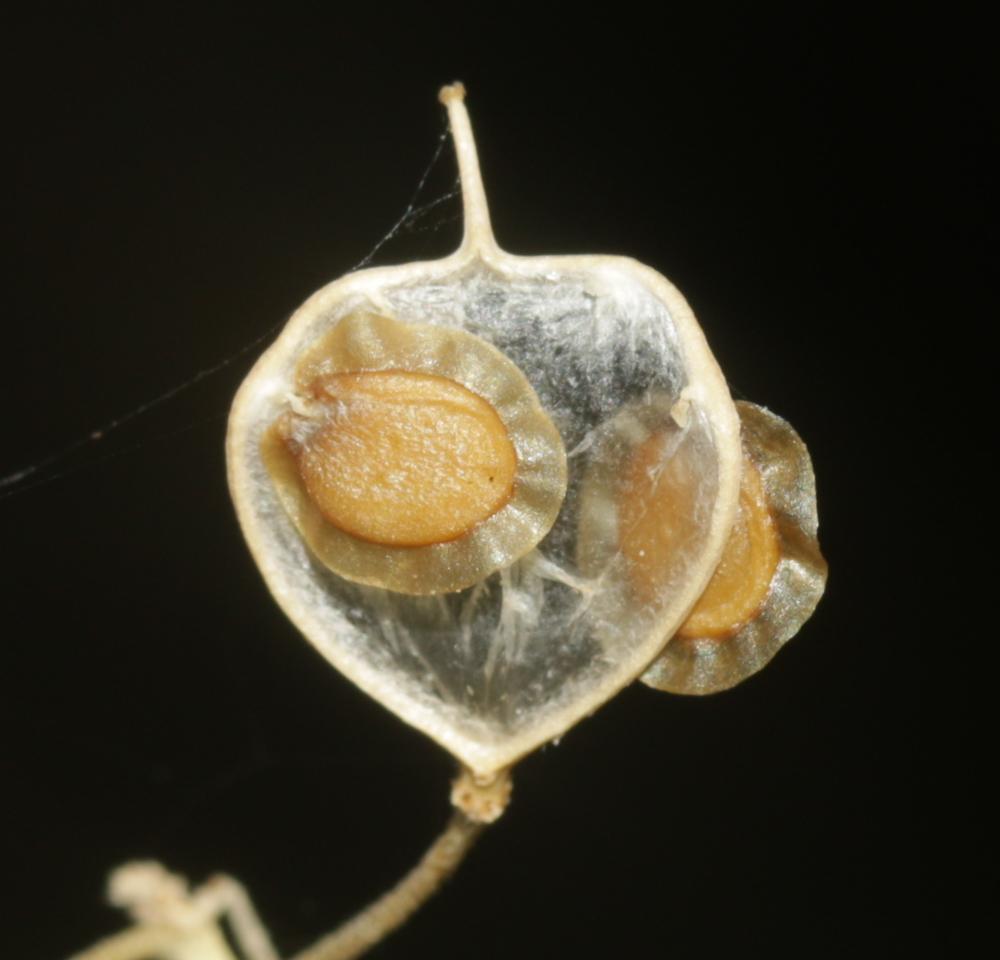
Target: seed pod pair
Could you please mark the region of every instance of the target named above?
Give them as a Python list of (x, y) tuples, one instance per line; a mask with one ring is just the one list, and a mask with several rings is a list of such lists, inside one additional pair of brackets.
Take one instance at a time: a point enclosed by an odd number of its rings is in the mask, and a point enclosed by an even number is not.
[[(500, 251), (493, 238), (462, 88), (442, 90), (458, 152), (466, 229), (459, 251), (439, 261), (360, 271), (321, 289), (303, 305), (244, 382), (233, 406), (228, 439), (230, 483), (241, 525), (270, 590), (304, 635), (350, 679), (451, 751), (482, 782), (537, 746), (561, 734), (636, 677), (681, 692), (706, 692), (729, 685), (762, 663), (812, 609), (822, 588), (810, 467), (803, 446), (768, 414), (736, 406), (687, 302), (663, 276), (631, 259), (602, 256), (518, 258)], [(795, 599), (801, 581), (786, 558), (794, 546), (811, 559), (808, 599)], [(789, 453), (798, 466), (785, 475), (780, 464)]]

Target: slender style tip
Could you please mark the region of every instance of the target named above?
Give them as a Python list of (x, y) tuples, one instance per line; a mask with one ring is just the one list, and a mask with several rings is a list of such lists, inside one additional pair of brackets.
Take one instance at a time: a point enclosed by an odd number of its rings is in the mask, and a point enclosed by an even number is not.
[(492, 234), (487, 201), (481, 175), (475, 143), (465, 102), (465, 87), (460, 81), (440, 88), (439, 99), (447, 110), (458, 161), (464, 211), (464, 236), (460, 250), (485, 256), (498, 250)]
[(439, 101), (446, 106), (452, 101), (464, 101), (466, 93), (463, 82), (457, 81), (453, 83), (442, 87), (439, 92)]

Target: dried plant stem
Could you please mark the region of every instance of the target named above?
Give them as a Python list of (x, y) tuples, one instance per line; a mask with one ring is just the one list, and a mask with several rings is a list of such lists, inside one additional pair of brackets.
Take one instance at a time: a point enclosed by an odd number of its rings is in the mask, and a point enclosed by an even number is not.
[(312, 946), (295, 956), (292, 960), (350, 960), (361, 955), (405, 922), (442, 884), (458, 867), (483, 829), (484, 824), (471, 821), (463, 812), (456, 812), (443, 832), (434, 842), (416, 866), (395, 886), (361, 912)]
[[(183, 877), (170, 873), (159, 863), (147, 861), (126, 864), (114, 871), (109, 884), (109, 900), (129, 911), (136, 925), (75, 955), (70, 960), (236, 960), (222, 933), (221, 923), (226, 923), (243, 960), (280, 960), (244, 888), (231, 877), (219, 875), (192, 891)], [(481, 786), (465, 773), (456, 782), (456, 800), (470, 809), (472, 817), (458, 809), (444, 830), (413, 869), (387, 893), (292, 960), (347, 960), (360, 956), (405, 922), (458, 867), (485, 825), (500, 815), (511, 791), (507, 774)]]

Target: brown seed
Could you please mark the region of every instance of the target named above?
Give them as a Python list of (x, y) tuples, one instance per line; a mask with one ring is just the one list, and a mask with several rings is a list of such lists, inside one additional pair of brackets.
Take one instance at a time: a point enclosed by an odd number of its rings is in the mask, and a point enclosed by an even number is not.
[(678, 633), (680, 637), (724, 638), (732, 635), (757, 615), (767, 598), (780, 557), (779, 536), (769, 508), (760, 472), (748, 458), (743, 458), (740, 494), (737, 516), (719, 564), (707, 587)]
[(455, 540), (502, 508), (513, 494), (517, 463), (516, 452), (502, 421), (490, 403), (451, 379), (431, 374), (391, 370), (374, 372), (337, 373), (316, 378), (310, 390), (319, 402), (320, 424), (307, 430), (304, 440), (294, 445), (300, 476), (312, 501), (331, 524), (354, 537), (385, 546), (416, 547)]
[(672, 557), (690, 543), (695, 535), (696, 519), (694, 505), (696, 486), (688, 475), (687, 460), (669, 455), (673, 435), (660, 431), (654, 433), (632, 451), (625, 463), (619, 493), (619, 547), (627, 562), (629, 582), (636, 599), (644, 603), (654, 603), (661, 594)]
[[(655, 602), (664, 587), (669, 558), (691, 541), (697, 523), (686, 461), (669, 454), (670, 435), (661, 431), (650, 436), (631, 453), (623, 470), (619, 504), (619, 545), (628, 565), (629, 582), (636, 598), (645, 603)], [(759, 470), (744, 456), (737, 516), (718, 567), (685, 623), (679, 629), (678, 636), (721, 638), (731, 635), (758, 612), (767, 597), (780, 554), (777, 531), (770, 514)]]

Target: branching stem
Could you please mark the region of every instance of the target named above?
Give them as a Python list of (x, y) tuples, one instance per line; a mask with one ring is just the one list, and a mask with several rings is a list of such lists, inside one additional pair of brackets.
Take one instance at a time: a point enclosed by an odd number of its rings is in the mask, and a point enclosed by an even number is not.
[[(153, 957), (174, 960), (236, 960), (222, 934), (219, 924), (225, 920), (244, 960), (278, 960), (278, 956), (244, 889), (230, 877), (218, 876), (191, 892), (185, 880), (152, 861), (125, 864), (112, 875), (109, 894), (111, 901), (129, 910), (137, 924), (75, 955), (71, 960), (148, 960)], [(500, 815), (509, 795), (509, 779), (506, 775), (481, 787), (468, 777), (459, 777), (459, 800), (470, 805), (475, 820), (459, 809), (419, 862), (398, 884), (342, 925), (292, 960), (350, 960), (363, 954), (405, 922), (459, 866), (486, 823)]]

